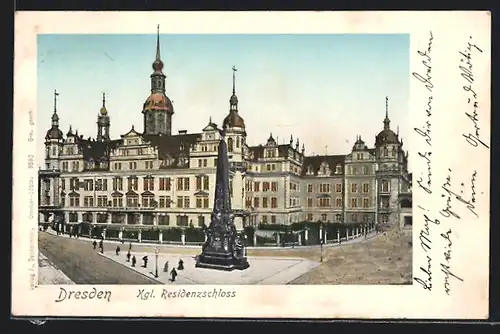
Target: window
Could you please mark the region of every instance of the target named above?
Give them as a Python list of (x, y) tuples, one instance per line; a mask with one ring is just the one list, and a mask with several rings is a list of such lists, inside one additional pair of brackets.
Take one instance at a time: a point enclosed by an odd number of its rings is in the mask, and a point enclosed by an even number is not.
[(363, 201), (363, 206), (364, 208), (368, 208), (369, 206), (369, 200), (368, 198), (364, 198)]
[(328, 198), (320, 198), (318, 201), (319, 207), (330, 207), (330, 199)]
[(342, 207), (342, 198), (338, 197), (336, 199), (336, 207)]
[(267, 208), (268, 206), (268, 199), (267, 197), (263, 197), (262, 200), (262, 206), (263, 208)]
[(240, 139), (238, 136), (236, 139), (236, 147), (239, 148), (240, 146)]
[(184, 200), (183, 196), (178, 196), (177, 199), (177, 207), (179, 208), (183, 208)]
[(143, 185), (144, 191), (153, 191), (154, 189), (154, 178), (152, 177), (145, 177), (143, 180)]
[(217, 158), (215, 158), (214, 161), (214, 167), (218, 166), (217, 165)]
[(265, 192), (269, 191), (270, 186), (269, 182), (263, 182), (262, 185), (262, 191)]
[(198, 167), (201, 168), (202, 166), (202, 159), (198, 159)]
[(136, 177), (130, 177), (128, 180), (128, 190), (132, 190), (137, 191), (138, 189), (138, 178)]
[(169, 225), (169, 216), (167, 215), (160, 215), (158, 218), (158, 224), (161, 225)]
[(205, 225), (205, 217), (200, 215), (199, 217), (198, 215), (198, 226), (201, 227)]
[(189, 208), (190, 206), (190, 200), (189, 196), (185, 196), (184, 199), (184, 208)]
[(122, 163), (120, 162), (115, 162), (114, 165), (114, 169), (117, 170), (121, 170), (122, 168)]
[(369, 191), (369, 185), (368, 183), (364, 183), (363, 186), (363, 191), (364, 193), (368, 193)]
[(368, 174), (368, 167), (367, 166), (363, 166), (363, 174), (366, 175)]
[(78, 197), (70, 197), (70, 206), (73, 207), (79, 207), (80, 205), (80, 198)]
[(114, 177), (112, 181), (112, 186), (114, 191), (122, 191), (123, 189), (123, 179), (120, 177)]
[(278, 182), (272, 182), (271, 185), (271, 191), (273, 192), (277, 192), (278, 190)]
[(123, 205), (123, 198), (121, 197), (114, 197), (112, 201), (113, 208), (114, 207), (122, 207)]
[(395, 157), (396, 155), (396, 149), (397, 148), (393, 147), (392, 152), (392, 157)]
[(341, 174), (342, 172), (342, 166), (339, 164), (337, 164), (336, 167), (335, 174)]
[(383, 150), (383, 155), (384, 157), (388, 157), (388, 150), (385, 146)]
[(266, 170), (269, 171), (271, 170), (271, 165), (269, 164), (266, 165)]
[(307, 198), (307, 207), (313, 207), (313, 199), (311, 198)]
[(357, 191), (357, 185), (356, 183), (352, 183), (351, 186), (351, 191), (352, 193), (356, 193)]
[(160, 196), (159, 199), (159, 207), (162, 208), (170, 208), (171, 206), (171, 200), (170, 196)]
[(190, 187), (190, 182), (189, 177), (185, 177), (183, 178), (178, 178), (177, 181), (177, 190), (185, 191), (189, 191)]
[(318, 187), (318, 191), (322, 193), (329, 193), (330, 191), (330, 184), (319, 184)]
[(61, 181), (61, 190), (65, 190), (66, 185), (66, 181), (67, 180), (63, 179)]
[(203, 167), (207, 167), (207, 159), (203, 159)]
[(203, 207), (205, 208), (209, 208), (209, 197), (207, 196), (205, 197), (203, 197)]
[(227, 143), (228, 148), (228, 152), (233, 152), (233, 140), (232, 138), (228, 138)]
[(312, 184), (308, 184), (307, 187), (307, 192), (311, 193), (312, 191), (313, 193), (313, 185)]
[(201, 190), (202, 188), (202, 176), (196, 176), (196, 190)]
[(382, 214), (381, 216), (383, 224), (384, 223), (388, 223), (389, 221), (389, 215), (387, 214)]
[(340, 215), (342, 214), (336, 214), (335, 217), (336, 222), (337, 221), (341, 221), (342, 216)]
[(127, 199), (127, 207), (138, 207), (138, 196), (127, 196), (126, 201)]
[(356, 175), (357, 174), (357, 170), (356, 167), (351, 167), (351, 173), (352, 175)]
[(390, 190), (390, 186), (388, 181), (387, 180), (383, 180), (382, 183), (382, 192), (389, 192)]
[(153, 161), (145, 161), (145, 169), (153, 169)]
[(277, 203), (277, 199), (276, 197), (272, 197), (271, 200), (271, 208), (276, 208), (278, 207)]
[(94, 205), (93, 201), (93, 197), (91, 196), (85, 196), (84, 199), (84, 206), (87, 207), (93, 207)]
[(203, 189), (205, 190), (209, 190), (209, 177), (207, 176), (203, 176)]
[(339, 183), (335, 185), (336, 191), (337, 193), (341, 193), (342, 191), (342, 184)]
[(353, 208), (357, 208), (357, 200), (356, 198), (352, 198), (351, 201), (351, 207)]
[(106, 207), (107, 205), (107, 196), (97, 196), (97, 206), (100, 207)]
[(154, 197), (152, 196), (143, 196), (142, 199), (142, 207), (147, 208), (154, 207)]
[(313, 219), (313, 214), (312, 213), (308, 213), (307, 216), (307, 218), (305, 218), (309, 221), (312, 221)]
[(129, 162), (129, 168), (130, 170), (134, 170), (137, 169), (137, 162)]
[(271, 224), (276, 224), (276, 216), (275, 215), (271, 215)]
[(165, 178), (163, 177), (159, 179), (159, 190), (163, 190), (170, 191), (171, 189), (171, 179), (169, 178)]
[(262, 222), (263, 224), (267, 224), (268, 220), (268, 219), (267, 215), (263, 215), (262, 218)]
[(68, 171), (68, 162), (64, 162), (63, 161), (62, 166), (63, 171)]
[(259, 192), (260, 190), (260, 182), (254, 182), (254, 191)]
[(352, 216), (352, 221), (355, 222), (357, 221), (357, 214), (352, 214), (351, 218)]
[(257, 208), (258, 208), (260, 203), (259, 204), (259, 199), (258, 197), (254, 197), (254, 207)]
[(327, 214), (322, 214), (321, 217), (321, 221), (325, 222), (326, 220), (327, 222)]

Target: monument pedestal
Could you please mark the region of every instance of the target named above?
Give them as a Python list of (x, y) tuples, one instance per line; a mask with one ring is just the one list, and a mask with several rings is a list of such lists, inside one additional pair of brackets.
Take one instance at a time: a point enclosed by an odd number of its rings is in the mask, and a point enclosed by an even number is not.
[(233, 258), (232, 254), (226, 253), (220, 253), (210, 252), (206, 251), (199, 255), (195, 266), (199, 268), (206, 268), (220, 270), (228, 271), (237, 270), (242, 270), (247, 269), (250, 265), (245, 257), (241, 258)]

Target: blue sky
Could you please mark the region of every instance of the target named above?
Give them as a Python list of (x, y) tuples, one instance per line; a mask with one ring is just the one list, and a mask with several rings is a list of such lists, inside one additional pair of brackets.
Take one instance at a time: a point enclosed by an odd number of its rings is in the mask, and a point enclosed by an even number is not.
[[(210, 118), (219, 125), (228, 113), (232, 84), (232, 65), (237, 67), (236, 86), (240, 114), (245, 120), (250, 145), (264, 144), (270, 133), (281, 142), (288, 141), (291, 135), (306, 145), (306, 154), (343, 154), (350, 150), (358, 134), (372, 147), (375, 135), (382, 129), (385, 110), (385, 96), (389, 96), (389, 116), (395, 132), (398, 125), (404, 141), (408, 138), (409, 94), (409, 34), (390, 35), (359, 34), (305, 35), (160, 35), (162, 60), (165, 64), (167, 95), (174, 101), (173, 131), (200, 132)], [(38, 35), (38, 164), (43, 163), (43, 137), (50, 124), (50, 119), (53, 109), (53, 90), (59, 91), (58, 106), (61, 128), (65, 134), (70, 125), (86, 137), (95, 137), (97, 115), (102, 103), (102, 92), (106, 92), (108, 112), (111, 118), (111, 136), (116, 137), (127, 132), (133, 124), (138, 131), (143, 130), (141, 108), (150, 91), (150, 77), (156, 49), (156, 35), (85, 34), (71, 35)]]

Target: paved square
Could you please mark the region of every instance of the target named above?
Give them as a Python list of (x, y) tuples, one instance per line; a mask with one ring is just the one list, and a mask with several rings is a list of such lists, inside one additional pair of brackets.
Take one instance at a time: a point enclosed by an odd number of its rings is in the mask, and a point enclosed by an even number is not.
[[(155, 279), (163, 284), (220, 284), (237, 285), (274, 284), (278, 285), (287, 284), (305, 273), (318, 266), (319, 262), (312, 261), (299, 258), (253, 257), (247, 257), (251, 267), (243, 271), (235, 270), (230, 272), (203, 268), (195, 268), (195, 256), (172, 254), (159, 254), (158, 259), (158, 278)], [(126, 252), (122, 252), (117, 256), (113, 251), (107, 251), (102, 255), (148, 277), (154, 278), (155, 266), (155, 254), (141, 252), (133, 253), (136, 257), (137, 261), (136, 266), (132, 267), (130, 262), (126, 262)], [(171, 282), (169, 273), (174, 266), (177, 268), (180, 258), (184, 263), (184, 270), (177, 270), (178, 275), (175, 282)], [(143, 263), (142, 258), (148, 254), (148, 260), (147, 268), (142, 267)], [(164, 267), (167, 260), (169, 262), (168, 273), (164, 271)]]

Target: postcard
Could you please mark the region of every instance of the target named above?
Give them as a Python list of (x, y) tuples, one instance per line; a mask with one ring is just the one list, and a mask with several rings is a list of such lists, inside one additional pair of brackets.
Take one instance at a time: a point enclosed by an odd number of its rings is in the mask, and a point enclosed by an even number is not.
[(395, 12), (268, 12), (17, 12), (15, 22), (12, 295), (13, 317), (141, 317), (367, 319), (484, 319), (488, 318), (489, 239), (491, 14), (485, 11)]

